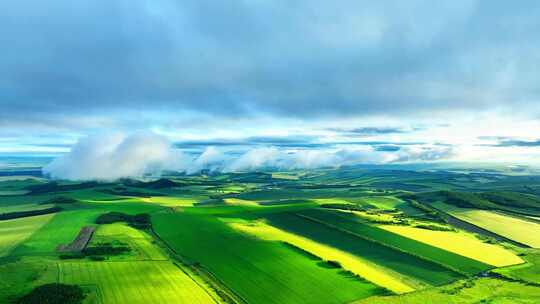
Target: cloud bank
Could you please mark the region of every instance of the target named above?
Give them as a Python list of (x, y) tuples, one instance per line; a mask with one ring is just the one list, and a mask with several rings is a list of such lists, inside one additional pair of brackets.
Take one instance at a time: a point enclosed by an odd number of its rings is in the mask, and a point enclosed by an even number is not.
[(129, 177), (141, 177), (147, 175), (159, 176), (164, 170), (182, 172), (188, 174), (196, 174), (202, 171), (219, 172), (240, 172), (262, 170), (280, 170), (311, 169), (361, 164), (376, 164), (436, 161), (447, 159), (453, 156), (453, 148), (444, 146), (402, 147), (398, 150), (392, 149), (381, 150), (371, 146), (363, 146), (328, 149), (288, 149), (272, 146), (251, 148), (239, 154), (209, 146), (201, 153), (194, 155), (187, 154), (178, 149), (165, 137), (151, 133), (137, 133), (132, 135), (118, 134), (103, 134), (84, 138), (74, 145), (69, 153), (59, 157), (43, 168), (44, 173), (54, 179), (81, 180), (112, 180)]

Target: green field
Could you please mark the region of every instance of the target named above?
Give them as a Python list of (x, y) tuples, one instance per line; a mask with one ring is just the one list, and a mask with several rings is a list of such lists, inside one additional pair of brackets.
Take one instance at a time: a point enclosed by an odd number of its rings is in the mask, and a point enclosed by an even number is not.
[(341, 212), (337, 212), (314, 209), (297, 212), (297, 214), (305, 216), (334, 226), (382, 244), (407, 252), (411, 254), (436, 263), (465, 274), (470, 275), (478, 273), (492, 268), (491, 266), (478, 261), (432, 246), (393, 233), (380, 228), (364, 224), (358, 221), (353, 214)]
[(285, 230), (343, 250), (359, 256), (376, 264), (379, 264), (419, 281), (432, 285), (439, 285), (447, 283), (463, 277), (461, 275), (440, 265), (389, 247), (381, 245), (331, 227), (312, 221), (294, 214), (283, 213), (281, 214), (273, 214), (266, 217), (271, 224)]
[[(11, 178), (0, 181), (0, 197), (0, 213), (22, 212), (24, 217), (0, 222), (0, 303), (7, 303), (43, 284), (55, 282), (80, 285), (86, 294), (85, 304), (130, 303), (223, 303), (240, 304), (305, 303), (310, 304), (387, 303), (391, 304), (458, 303), (475, 304), (540, 303), (539, 249), (520, 247), (483, 234), (487, 231), (532, 244), (535, 236), (538, 196), (529, 191), (540, 188), (540, 177), (494, 177), (487, 174), (473, 175), (448, 172), (425, 172), (344, 168), (280, 173), (229, 173), (108, 182), (74, 182)], [(97, 227), (87, 246), (78, 252), (58, 253), (57, 246), (71, 243), (85, 226)], [(468, 232), (461, 226), (445, 220), (445, 213), (433, 206), (450, 213), (461, 212), (459, 216), (487, 230)], [(124, 222), (96, 224), (98, 216), (114, 211), (125, 215), (114, 217)], [(23, 212), (60, 206), (62, 211), (50, 215), (33, 216)], [(76, 203), (43, 203), (59, 197), (75, 198)], [(132, 221), (137, 213), (149, 221), (144, 224)]]
[(203, 304), (215, 303), (211, 297), (187, 275), (169, 261), (117, 261), (113, 262), (59, 262), (59, 281), (63, 283), (76, 284), (95, 288), (100, 303), (122, 304), (127, 303), (199, 303)]
[(51, 220), (56, 215), (52, 214), (9, 220), (0, 221), (0, 257), (9, 255), (12, 250), (17, 247), (17, 245), (23, 242)]
[(314, 261), (280, 243), (265, 241), (247, 237), (233, 230), (217, 219), (205, 216), (179, 213), (175, 214), (156, 214), (154, 218), (154, 229), (174, 250), (194, 263), (199, 263), (220, 279), (224, 284), (249, 303), (343, 303), (382, 292), (372, 284), (341, 273), (339, 270), (320, 266)]

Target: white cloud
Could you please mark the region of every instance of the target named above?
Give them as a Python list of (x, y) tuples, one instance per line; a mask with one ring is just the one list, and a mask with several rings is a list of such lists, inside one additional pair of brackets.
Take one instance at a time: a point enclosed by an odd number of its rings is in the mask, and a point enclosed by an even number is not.
[(173, 169), (181, 164), (181, 155), (173, 151), (167, 138), (151, 133), (139, 133), (131, 135), (117, 134), (104, 134), (84, 138), (74, 145), (70, 152), (54, 160), (42, 170), (53, 178), (75, 180), (112, 180), (125, 177), (141, 176), (150, 173), (157, 173), (164, 169)]

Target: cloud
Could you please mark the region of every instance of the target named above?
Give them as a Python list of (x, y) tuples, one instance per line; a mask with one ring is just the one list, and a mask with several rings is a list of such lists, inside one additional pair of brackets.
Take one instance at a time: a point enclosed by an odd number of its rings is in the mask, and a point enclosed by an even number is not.
[(326, 130), (352, 135), (365, 136), (381, 135), (394, 134), (398, 134), (409, 133), (415, 131), (421, 130), (424, 128), (417, 128), (419, 127), (407, 129), (403, 128), (385, 127), (364, 127), (360, 128), (354, 128), (350, 129), (338, 128), (330, 128)]
[(400, 150), (374, 147), (367, 145), (343, 148), (305, 149), (292, 149), (271, 146), (251, 148), (240, 154), (208, 146), (202, 153), (190, 156), (174, 148), (168, 138), (151, 133), (137, 133), (129, 135), (116, 133), (96, 135), (84, 138), (74, 145), (69, 153), (55, 159), (43, 168), (44, 173), (55, 179), (82, 180), (112, 180), (129, 177), (140, 177), (146, 175), (159, 176), (164, 170), (183, 172), (187, 174), (195, 174), (207, 170), (214, 172), (237, 172), (275, 169), (280, 170), (311, 169), (352, 165), (440, 161), (454, 156), (452, 146), (402, 146)]
[(537, 65), (539, 61), (540, 5), (537, 1), (522, 1), (518, 4), (502, 1), (463, 0), (434, 3), (423, 0), (397, 1), (342, 1), (302, 0), (291, 3), (279, 1), (241, 1), (233, 3), (204, 0), (158, 0), (152, 1), (98, 0), (84, 3), (62, 0), (47, 4), (22, 0), (0, 2), (0, 42), (3, 46), (0, 62), (0, 88), (0, 126), (14, 128), (57, 128), (65, 130), (91, 129), (100, 126), (148, 127), (157, 124), (164, 126), (191, 119), (204, 120), (201, 124), (223, 119), (238, 120), (264, 116), (305, 120), (311, 120), (382, 115), (400, 118), (421, 115), (431, 118), (436, 114), (465, 110), (473, 113), (501, 108), (521, 109), (525, 114), (538, 115), (539, 88), (537, 78)]
[(164, 137), (149, 133), (140, 133), (132, 135), (112, 134), (105, 134), (88, 137), (81, 140), (73, 146), (70, 152), (57, 158), (43, 168), (44, 173), (56, 179), (83, 180), (113, 180), (125, 177), (132, 177), (158, 173), (164, 169), (174, 169), (180, 165), (181, 157), (171, 149), (169, 141)]

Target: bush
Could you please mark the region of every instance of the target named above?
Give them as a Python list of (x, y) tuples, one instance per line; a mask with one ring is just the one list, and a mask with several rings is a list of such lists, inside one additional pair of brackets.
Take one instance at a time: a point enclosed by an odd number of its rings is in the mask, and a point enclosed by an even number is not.
[(0, 220), (4, 220), (13, 219), (32, 216), (42, 215), (59, 212), (63, 209), (59, 207), (52, 207), (50, 208), (43, 209), (39, 210), (21, 211), (0, 214)]
[(143, 213), (134, 215), (130, 215), (119, 212), (111, 212), (100, 215), (96, 220), (96, 224), (109, 224), (117, 222), (124, 222), (128, 223), (131, 227), (142, 229), (150, 227), (151, 223), (149, 214)]
[(75, 285), (71, 285), (55, 283), (47, 284), (37, 287), (28, 294), (15, 301), (16, 304), (81, 304), (85, 297), (84, 292), (81, 287)]

